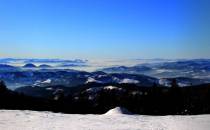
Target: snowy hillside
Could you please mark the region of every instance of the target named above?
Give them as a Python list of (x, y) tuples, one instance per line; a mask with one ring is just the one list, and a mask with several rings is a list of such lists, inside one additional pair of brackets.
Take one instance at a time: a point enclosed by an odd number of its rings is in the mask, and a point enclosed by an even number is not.
[(0, 129), (3, 130), (71, 130), (128, 130), (209, 130), (210, 126), (210, 115), (185, 116), (152, 116), (130, 115), (122, 114), (119, 110), (114, 109), (110, 111), (109, 110), (109, 114), (99, 115), (79, 115), (63, 114), (47, 112), (24, 111), (12, 110), (0, 110)]

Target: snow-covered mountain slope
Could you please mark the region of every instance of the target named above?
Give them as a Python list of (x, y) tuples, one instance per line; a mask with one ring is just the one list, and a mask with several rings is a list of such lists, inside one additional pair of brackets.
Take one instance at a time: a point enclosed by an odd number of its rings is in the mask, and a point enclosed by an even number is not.
[(0, 129), (3, 130), (209, 130), (210, 126), (210, 115), (185, 116), (151, 116), (131, 115), (119, 114), (111, 115), (113, 114), (107, 115), (79, 115), (65, 114), (46, 112), (25, 111), (13, 110), (0, 110)]
[(145, 86), (151, 86), (155, 83), (158, 83), (158, 79), (143, 75), (125, 74), (110, 74), (95, 72), (91, 73), (87, 72), (73, 70), (69, 70), (61, 69), (60, 70), (54, 69), (42, 69), (38, 70), (24, 70), (12, 72), (0, 72), (0, 80), (6, 81), (5, 82), (10, 89), (15, 89), (19, 87), (26, 86), (39, 86), (44, 87), (42, 86), (57, 85), (62, 85), (70, 87), (80, 85), (87, 83), (94, 83), (92, 82), (99, 83), (130, 83), (137, 84)]
[(94, 74), (90, 77), (88, 77), (88, 79), (86, 83), (96, 82), (97, 83), (117, 83), (121, 84), (125, 83), (130, 84), (136, 84), (144, 86), (153, 86), (154, 83), (158, 83), (158, 79), (151, 77), (143, 75), (127, 74), (123, 73), (117, 74), (119, 73), (107, 74), (106, 73), (102, 75), (93, 73)]
[(0, 72), (0, 79), (4, 81), (10, 89), (14, 89), (23, 86), (40, 86), (55, 85), (59, 85), (74, 86), (78, 85), (83, 84), (86, 82), (86, 77), (84, 77), (90, 73), (85, 72), (70, 70), (63, 70), (49, 69), (44, 69), (42, 70), (28, 70), (12, 72)]
[(175, 79), (178, 85), (178, 86), (183, 87), (190, 86), (201, 85), (199, 84), (209, 83), (209, 81), (200, 79), (192, 78), (178, 77), (176, 78), (163, 78), (159, 79), (159, 84), (165, 86), (171, 87), (172, 81)]

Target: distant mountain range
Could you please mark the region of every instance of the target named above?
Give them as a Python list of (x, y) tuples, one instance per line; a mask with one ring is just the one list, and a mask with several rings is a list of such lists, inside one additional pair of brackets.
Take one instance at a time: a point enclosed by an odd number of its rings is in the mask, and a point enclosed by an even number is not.
[(143, 74), (154, 77), (159, 78), (166, 78), (171, 77), (169, 78), (176, 77), (183, 77), (194, 78), (205, 79), (209, 80), (210, 78), (210, 60), (208, 59), (197, 59), (193, 60), (184, 60), (165, 62), (145, 64), (141, 64), (129, 67), (123, 66), (118, 66), (101, 69), (101, 71), (103, 71), (109, 73), (120, 73), (139, 74)]
[(42, 59), (30, 58), (32, 59), (28, 58), (30, 59), (24, 58), (1, 58), (0, 61), (0, 63), (12, 63), (16, 62), (27, 63), (85, 63), (89, 61), (87, 60), (83, 60), (79, 59), (71, 60), (55, 59)]
[(16, 67), (10, 65), (4, 64), (0, 64), (0, 72), (5, 72), (18, 71), (19, 69), (20, 68)]
[(158, 79), (143, 75), (125, 74), (107, 74), (105, 73), (101, 74), (97, 72), (90, 73), (88, 72), (79, 71), (71, 70), (63, 70), (47, 69), (41, 70), (43, 69), (39, 70), (28, 70), (13, 72), (0, 72), (0, 79), (4, 81), (5, 81), (9, 88), (13, 89), (16, 88), (23, 86), (31, 85), (32, 86), (36, 86), (57, 85), (62, 85), (70, 87), (90, 83), (101, 83), (105, 84), (106, 83), (125, 83), (136, 84), (146, 86), (151, 86), (155, 83), (158, 83)]
[[(99, 83), (104, 84), (108, 83), (129, 84), (135, 84), (139, 86), (152, 86), (156, 84), (160, 86), (170, 86), (171, 82), (174, 78), (180, 87), (196, 85), (207, 83), (210, 83), (210, 60), (201, 59), (199, 60), (190, 60), (172, 61), (168, 62), (140, 64), (135, 66), (127, 67), (129, 66), (117, 66), (106, 68), (101, 69), (100, 71), (90, 72), (61, 68), (59, 68), (46, 64), (36, 65), (33, 63), (27, 63), (21, 67), (22, 66), (18, 67), (5, 64), (0, 64), (0, 79), (4, 81), (10, 89), (13, 89), (24, 86), (40, 86), (57, 85), (61, 85), (71, 87), (84, 84), (93, 83)], [(66, 65), (71, 65), (70, 63)]]

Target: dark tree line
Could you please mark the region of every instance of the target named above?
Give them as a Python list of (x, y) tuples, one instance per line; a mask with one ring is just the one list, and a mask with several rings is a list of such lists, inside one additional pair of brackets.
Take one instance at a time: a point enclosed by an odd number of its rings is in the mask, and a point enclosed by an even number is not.
[[(172, 87), (157, 86), (155, 83), (152, 87), (140, 87), (133, 84), (109, 84), (116, 87), (115, 89), (103, 89), (103, 87), (107, 86), (108, 84), (93, 84), (88, 86), (79, 86), (82, 88), (77, 90), (79, 91), (72, 92), (67, 95), (63, 95), (62, 90), (56, 92), (52, 94), (50, 98), (26, 96), (25, 94), (12, 91), (6, 88), (5, 84), (1, 80), (0, 85), (0, 109), (12, 109), (27, 110), (46, 111), (61, 112), (65, 113), (82, 114), (100, 114), (104, 113), (110, 109), (117, 106), (121, 106), (126, 108), (130, 111), (136, 114), (159, 115), (194, 114), (210, 114), (210, 84), (206, 84), (195, 86), (191, 86), (182, 88), (177, 85), (175, 80), (172, 83)], [(96, 89), (99, 85), (102, 89), (96, 92), (91, 93), (86, 90), (89, 88)]]

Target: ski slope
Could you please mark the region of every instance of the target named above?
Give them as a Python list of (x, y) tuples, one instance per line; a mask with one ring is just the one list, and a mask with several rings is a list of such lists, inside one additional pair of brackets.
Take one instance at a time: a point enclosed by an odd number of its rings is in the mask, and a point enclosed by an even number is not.
[(152, 116), (130, 115), (132, 114), (127, 115), (125, 111), (118, 108), (109, 111), (103, 115), (80, 115), (66, 114), (46, 112), (25, 111), (15, 110), (0, 110), (0, 130), (210, 130), (210, 115), (185, 116)]

